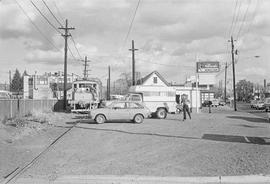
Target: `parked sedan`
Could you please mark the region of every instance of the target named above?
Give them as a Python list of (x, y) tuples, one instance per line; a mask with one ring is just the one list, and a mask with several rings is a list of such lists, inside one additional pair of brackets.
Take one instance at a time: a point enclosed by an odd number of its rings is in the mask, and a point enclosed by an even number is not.
[(213, 99), (215, 100), (212, 100), (212, 104), (211, 105), (212, 107), (216, 107), (219, 106), (219, 101), (217, 99)]
[(257, 104), (258, 100), (251, 100), (250, 105), (251, 108), (255, 108), (256, 104)]
[(132, 120), (136, 123), (142, 123), (144, 119), (149, 117), (151, 113), (149, 109), (142, 104), (138, 102), (122, 101), (114, 101), (116, 102), (112, 102), (109, 106), (103, 108), (95, 109), (90, 112), (90, 117), (95, 120), (96, 123), (100, 124), (106, 122), (104, 121), (113, 120)]
[(254, 108), (260, 110), (260, 109), (264, 109), (264, 101), (258, 101), (254, 106)]

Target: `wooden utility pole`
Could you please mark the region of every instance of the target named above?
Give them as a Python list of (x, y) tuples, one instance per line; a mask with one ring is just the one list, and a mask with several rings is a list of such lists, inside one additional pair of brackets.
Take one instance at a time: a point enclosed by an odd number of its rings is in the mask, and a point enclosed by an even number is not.
[(110, 73), (110, 65), (108, 68), (108, 74), (107, 87), (107, 100), (110, 100), (110, 76), (111, 78)]
[(12, 84), (11, 79), (11, 70), (9, 70), (9, 90), (11, 93), (11, 82)]
[(225, 70), (225, 82), (224, 86), (225, 84), (224, 89), (224, 101), (226, 104), (226, 91), (227, 77), (227, 63), (226, 61)]
[(233, 88), (234, 102), (234, 111), (237, 111), (236, 102), (236, 98), (235, 83), (235, 62), (234, 53), (235, 55), (234, 50), (234, 41), (232, 35), (231, 37), (231, 41), (230, 39), (231, 45), (232, 49), (231, 47), (232, 61), (233, 76)]
[(136, 84), (135, 73), (135, 51), (139, 50), (137, 49), (135, 49), (134, 44), (134, 40), (132, 40), (132, 48), (128, 50), (132, 51), (132, 85), (135, 85)]
[(87, 70), (88, 63), (87, 65), (87, 63), (91, 61), (89, 60), (87, 60), (87, 56), (85, 56), (84, 65), (84, 69), (83, 76), (84, 74), (84, 79), (87, 79), (88, 75), (88, 71), (90, 70)]
[(68, 43), (67, 41), (69, 36), (70, 38), (71, 34), (69, 34), (69, 30), (73, 30), (76, 29), (72, 27), (68, 27), (68, 20), (66, 19), (65, 23), (65, 27), (61, 27), (58, 29), (61, 29), (65, 30), (65, 34), (62, 34), (62, 36), (63, 36), (65, 40), (64, 55), (64, 98), (63, 109), (66, 110), (67, 104), (67, 48)]

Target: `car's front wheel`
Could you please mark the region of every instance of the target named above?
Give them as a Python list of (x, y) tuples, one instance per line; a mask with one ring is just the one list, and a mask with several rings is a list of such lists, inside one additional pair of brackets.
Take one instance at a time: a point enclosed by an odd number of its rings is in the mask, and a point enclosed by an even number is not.
[(95, 121), (97, 124), (101, 124), (105, 122), (106, 120), (105, 116), (101, 114), (99, 114), (95, 117)]
[(167, 113), (165, 109), (163, 108), (161, 108), (157, 110), (156, 114), (157, 118), (161, 119), (165, 119), (167, 115)]
[(136, 114), (133, 120), (134, 122), (139, 124), (143, 122), (144, 118), (141, 114), (137, 114), (137, 116)]

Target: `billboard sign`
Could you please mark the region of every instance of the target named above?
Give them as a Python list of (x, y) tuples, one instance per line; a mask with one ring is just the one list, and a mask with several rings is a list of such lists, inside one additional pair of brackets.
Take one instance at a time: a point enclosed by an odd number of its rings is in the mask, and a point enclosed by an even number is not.
[(215, 61), (215, 62), (208, 61), (206, 62), (197, 62), (196, 65), (197, 63), (196, 69), (197, 73), (214, 73), (219, 72), (220, 69), (219, 62)]

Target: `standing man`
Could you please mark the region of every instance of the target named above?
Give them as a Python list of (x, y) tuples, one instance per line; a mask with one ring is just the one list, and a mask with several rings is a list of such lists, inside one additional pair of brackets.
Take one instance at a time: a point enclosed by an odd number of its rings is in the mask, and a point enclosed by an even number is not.
[(186, 114), (187, 112), (189, 117), (191, 120), (191, 116), (189, 110), (188, 102), (186, 101), (188, 101), (187, 97), (183, 97), (181, 102), (183, 106), (183, 121), (187, 120), (186, 119)]

